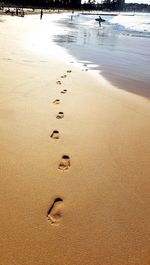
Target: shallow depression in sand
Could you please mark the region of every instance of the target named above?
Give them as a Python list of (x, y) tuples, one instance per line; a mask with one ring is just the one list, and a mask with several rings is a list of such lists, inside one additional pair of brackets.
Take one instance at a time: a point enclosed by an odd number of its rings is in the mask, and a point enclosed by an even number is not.
[(47, 213), (48, 222), (49, 220), (52, 225), (54, 224), (58, 225), (60, 222), (60, 220), (62, 216), (62, 205), (63, 199), (59, 197), (57, 197), (54, 201), (53, 203), (49, 209)]
[(63, 155), (61, 159), (60, 163), (58, 167), (58, 169), (64, 171), (69, 169), (71, 165), (70, 158), (68, 155)]

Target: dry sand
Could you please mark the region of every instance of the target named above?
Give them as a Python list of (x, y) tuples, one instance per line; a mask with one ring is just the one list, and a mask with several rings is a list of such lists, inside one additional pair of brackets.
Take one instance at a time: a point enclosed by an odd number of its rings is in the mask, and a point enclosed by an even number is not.
[[(150, 164), (149, 160), (150, 152), (150, 110), (149, 101), (145, 98), (119, 90), (113, 87), (101, 77), (99, 79), (88, 71), (83, 71), (74, 64), (70, 64), (36, 53), (32, 53), (21, 45), (22, 34), (19, 27), (19, 18), (6, 18), (5, 22), (1, 23), (0, 62), (0, 184), (0, 200), (1, 204), (0, 225), (0, 265), (142, 265), (150, 265), (150, 259)], [(58, 119), (55, 118), (59, 112), (63, 112), (64, 116)], [(57, 99), (61, 100), (58, 105), (52, 102)], [(22, 32), (29, 31), (25, 24)], [(66, 93), (60, 93), (66, 88)], [(73, 71), (69, 74), (67, 70)], [(62, 74), (67, 76), (61, 78)], [(15, 40), (13, 36), (18, 36)], [(62, 81), (58, 85), (57, 81)], [(53, 134), (54, 130), (58, 131)], [(7, 22), (11, 19), (11, 23)]]

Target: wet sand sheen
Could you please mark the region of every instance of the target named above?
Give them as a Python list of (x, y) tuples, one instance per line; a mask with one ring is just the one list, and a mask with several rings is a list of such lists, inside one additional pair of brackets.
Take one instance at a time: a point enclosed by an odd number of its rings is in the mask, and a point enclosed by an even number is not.
[[(0, 137), (1, 177), (0, 184), (1, 218), (0, 229), (1, 261), (3, 265), (21, 264), (56, 265), (72, 265), (76, 264), (89, 265), (119, 265), (150, 265), (149, 248), (149, 241), (150, 231), (149, 226), (150, 214), (149, 205), (150, 201), (149, 182), (150, 129), (149, 103), (147, 99), (121, 91), (113, 87), (102, 78), (96, 80), (88, 71), (82, 71), (74, 65), (27, 51), (16, 40), (12, 39), (10, 44), (5, 36), (0, 44), (1, 78), (0, 92), (1, 90), (0, 111), (1, 124)], [(22, 31), (28, 32), (28, 24), (22, 24), (19, 32), (18, 20), (13, 19), (4, 30), (6, 35), (13, 29), (19, 37)], [(1, 59), (7, 55), (10, 59), (12, 46), (15, 52), (11, 61)], [(48, 62), (45, 68), (45, 58)], [(61, 79), (61, 85), (56, 84)], [(24, 58), (29, 61), (24, 63)]]

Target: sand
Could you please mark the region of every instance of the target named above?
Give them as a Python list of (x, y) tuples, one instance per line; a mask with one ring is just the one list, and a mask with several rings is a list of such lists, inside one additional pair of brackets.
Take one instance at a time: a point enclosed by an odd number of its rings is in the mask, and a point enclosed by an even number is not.
[[(113, 86), (104, 79), (91, 71), (85, 71), (85, 66), (78, 66), (74, 63), (55, 58), (46, 53), (32, 52), (23, 45), (24, 36), (27, 32), (32, 30), (27, 23), (20, 22), (22, 18), (5, 18), (1, 24), (0, 61), (0, 150), (0, 200), (1, 204), (0, 227), (0, 265), (7, 265), (118, 265), (150, 265), (150, 259), (149, 251), (150, 245), (150, 164), (149, 160), (150, 152), (150, 107), (148, 99), (119, 89)], [(59, 112), (63, 113), (60, 118), (56, 118)]]

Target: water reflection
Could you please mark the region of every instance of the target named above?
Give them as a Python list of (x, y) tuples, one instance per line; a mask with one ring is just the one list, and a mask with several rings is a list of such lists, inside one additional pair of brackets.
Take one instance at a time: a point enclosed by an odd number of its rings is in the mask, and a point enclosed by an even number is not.
[(90, 16), (86, 17), (80, 16), (74, 16), (71, 21), (70, 17), (64, 18), (58, 21), (59, 27), (65, 27), (65, 34), (59, 35), (55, 35), (54, 40), (57, 44), (63, 47), (69, 51), (69, 53), (76, 57), (80, 61), (91, 61), (93, 64), (98, 65), (98, 69), (102, 71), (105, 76), (115, 84), (118, 77), (119, 83), (120, 88), (121, 84), (124, 89), (128, 90), (129, 86), (129, 82), (136, 83), (137, 89), (133, 89), (139, 94), (143, 93), (139, 86), (142, 86), (149, 90), (149, 86), (150, 80), (149, 71), (150, 59), (149, 61), (150, 47), (150, 39), (133, 37), (125, 32), (123, 34), (116, 30), (116, 27), (111, 25), (107, 22), (100, 28), (95, 21), (95, 17)]
[(100, 28), (97, 24), (97, 23), (93, 25), (80, 24), (79, 22), (79, 18), (75, 17), (73, 21), (71, 21), (68, 19), (64, 18), (60, 21), (56, 22), (58, 23), (60, 27), (65, 27), (66, 29), (66, 34), (62, 35), (57, 35), (54, 37), (54, 41), (58, 43), (75, 43), (79, 45), (88, 45), (86, 46), (96, 45), (100, 46), (108, 44), (111, 46), (115, 46), (115, 44), (117, 40), (117, 34), (112, 33), (111, 29), (107, 26), (103, 27)]
[(62, 35), (54, 36), (54, 41), (58, 43), (75, 43), (77, 41), (77, 37), (73, 35), (69, 34), (65, 35)]

